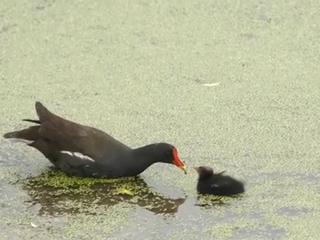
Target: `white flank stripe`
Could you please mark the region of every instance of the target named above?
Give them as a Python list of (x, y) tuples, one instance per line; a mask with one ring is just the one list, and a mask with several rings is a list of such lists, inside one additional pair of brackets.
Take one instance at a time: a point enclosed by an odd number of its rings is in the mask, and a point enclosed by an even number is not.
[(61, 153), (70, 155), (70, 156), (78, 158), (78, 159), (87, 160), (94, 162), (96, 161), (88, 156), (81, 154), (83, 153), (78, 152), (62, 151), (60, 151)]
[(60, 151), (61, 153), (71, 155), (69, 156), (73, 156), (72, 152), (66, 151)]

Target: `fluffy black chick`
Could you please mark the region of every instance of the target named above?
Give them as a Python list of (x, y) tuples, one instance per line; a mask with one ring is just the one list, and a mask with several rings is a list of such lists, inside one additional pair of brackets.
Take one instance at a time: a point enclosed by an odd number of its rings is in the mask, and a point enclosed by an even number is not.
[(223, 175), (224, 171), (220, 173), (214, 173), (212, 168), (207, 166), (200, 166), (198, 167), (194, 167), (194, 169), (198, 172), (199, 176), (197, 185), (197, 189), (198, 193), (203, 194), (209, 194), (221, 196), (229, 196), (234, 195), (245, 192), (244, 186), (244, 183), (233, 178), (229, 176)]

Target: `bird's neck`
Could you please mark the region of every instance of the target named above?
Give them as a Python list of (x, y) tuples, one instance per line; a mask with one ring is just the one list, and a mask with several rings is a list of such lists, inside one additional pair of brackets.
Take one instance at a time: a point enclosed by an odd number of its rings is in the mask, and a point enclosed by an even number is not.
[(160, 160), (154, 151), (154, 146), (152, 145), (148, 145), (146, 146), (140, 147), (133, 150), (133, 161), (136, 166), (139, 167), (144, 170), (153, 164), (157, 162), (160, 162)]
[(200, 181), (205, 181), (213, 177), (213, 175), (211, 174), (203, 174), (199, 176), (198, 179)]

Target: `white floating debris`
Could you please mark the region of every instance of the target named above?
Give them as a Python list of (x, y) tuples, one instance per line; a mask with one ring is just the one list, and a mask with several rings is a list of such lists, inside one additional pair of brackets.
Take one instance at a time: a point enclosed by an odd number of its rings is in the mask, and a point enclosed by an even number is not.
[(35, 224), (31, 222), (31, 226), (35, 228), (38, 226), (36, 225)]
[(201, 85), (206, 86), (210, 87), (220, 85), (221, 82), (216, 82), (218, 83), (208, 83), (203, 84)]

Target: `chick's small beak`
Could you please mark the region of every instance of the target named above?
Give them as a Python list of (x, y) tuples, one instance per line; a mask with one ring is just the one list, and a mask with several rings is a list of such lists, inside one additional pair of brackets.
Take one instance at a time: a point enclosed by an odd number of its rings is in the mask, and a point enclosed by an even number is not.
[(194, 171), (195, 169), (199, 174), (199, 168), (198, 167), (194, 167)]

